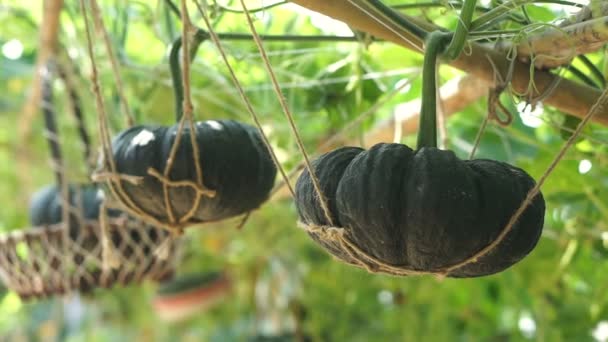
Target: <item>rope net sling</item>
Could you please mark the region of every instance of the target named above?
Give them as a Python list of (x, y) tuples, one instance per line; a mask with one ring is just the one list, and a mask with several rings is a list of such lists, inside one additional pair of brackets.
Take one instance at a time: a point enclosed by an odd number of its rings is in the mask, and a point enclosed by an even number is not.
[[(96, 61), (93, 51), (93, 38), (89, 28), (88, 11), (92, 13), (95, 24), (101, 32), (106, 32), (97, 1), (90, 0), (90, 8), (81, 0), (81, 4), (87, 35), (87, 44), (89, 51), (89, 56), (93, 71), (91, 77), (98, 113), (98, 125), (102, 147), (101, 166), (92, 176), (94, 182), (105, 182), (112, 196), (113, 201), (108, 205), (126, 212), (147, 222), (164, 228), (177, 237), (181, 235), (186, 227), (193, 225), (190, 221), (193, 217), (203, 200), (216, 197), (216, 191), (205, 186), (203, 172), (200, 161), (199, 147), (196, 137), (195, 119), (193, 115), (193, 107), (190, 92), (190, 62), (191, 54), (195, 53), (199, 43), (195, 41), (191, 48), (190, 33), (194, 30), (190, 21), (186, 8), (182, 5), (181, 18), (183, 22), (182, 36), (171, 48), (171, 59), (178, 60), (180, 48), (184, 51), (181, 58), (181, 70), (170, 69), (174, 77), (178, 77), (179, 81), (173, 86), (181, 89), (182, 99), (176, 99), (178, 111), (183, 113), (177, 122), (178, 126), (175, 139), (171, 146), (166, 165), (163, 170), (158, 170), (152, 167), (148, 168), (147, 175), (155, 179), (162, 185), (164, 213), (169, 220), (162, 220), (155, 217), (156, 212), (151, 212), (139, 206), (127, 190), (127, 185), (138, 186), (144, 181), (144, 176), (135, 176), (118, 172), (112, 153), (112, 145), (108, 123), (108, 118), (98, 82)], [(189, 133), (189, 142), (192, 147), (192, 158), (196, 174), (196, 180), (170, 180), (170, 174), (174, 167), (174, 160), (186, 131)], [(191, 205), (188, 211), (181, 214), (177, 213), (171, 201), (171, 190), (188, 189), (191, 193)], [(110, 44), (106, 44), (105, 48), (113, 66), (117, 64)], [(127, 105), (122, 105), (127, 117), (127, 127), (132, 126), (133, 120), (127, 110)], [(117, 68), (113, 67), (112, 73), (116, 81), (120, 80), (120, 74)], [(209, 224), (217, 221), (210, 220), (203, 222), (196, 222), (197, 225)], [(248, 217), (246, 212), (243, 217)], [(176, 74), (181, 72), (181, 76)]]
[[(160, 281), (171, 277), (178, 260), (178, 240), (171, 239), (169, 257), (164, 259), (154, 255), (154, 250), (167, 239), (168, 233), (161, 229), (148, 225), (124, 215), (110, 220), (108, 227), (109, 240), (122, 262), (115, 268), (106, 267), (102, 250), (102, 233), (99, 222), (93, 221), (84, 222), (73, 229), (69, 229), (63, 224), (14, 231), (0, 236), (0, 278), (8, 288), (15, 292), (23, 299), (41, 298), (68, 293), (72, 291), (89, 292), (96, 288), (109, 288), (115, 285), (126, 285), (140, 282), (146, 279)], [(69, 230), (69, 234), (64, 233)]]

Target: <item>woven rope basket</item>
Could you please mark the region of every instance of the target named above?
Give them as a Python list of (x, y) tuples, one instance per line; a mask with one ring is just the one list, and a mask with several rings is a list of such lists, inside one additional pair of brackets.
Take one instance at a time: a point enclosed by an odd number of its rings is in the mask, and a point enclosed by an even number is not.
[[(108, 228), (108, 239), (120, 261), (120, 265), (113, 269), (105, 267), (102, 250), (102, 232), (97, 221), (89, 221), (68, 232), (66, 225), (59, 225), (21, 230), (0, 235), (0, 278), (8, 288), (14, 291), (23, 299), (41, 298), (76, 291), (85, 293), (97, 288), (108, 288), (113, 286), (139, 283), (146, 279), (158, 281), (171, 277), (179, 254), (179, 240), (169, 236), (165, 230), (148, 225), (131, 218), (122, 217), (109, 220)], [(164, 242), (168, 243), (168, 258), (160, 258), (155, 251)]]

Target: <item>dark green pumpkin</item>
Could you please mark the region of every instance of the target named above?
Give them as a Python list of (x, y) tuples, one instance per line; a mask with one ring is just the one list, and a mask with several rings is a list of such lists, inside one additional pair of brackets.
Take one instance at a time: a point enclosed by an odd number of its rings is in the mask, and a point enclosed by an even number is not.
[[(333, 226), (345, 229), (347, 238), (365, 253), (388, 265), (410, 270), (435, 273), (466, 260), (494, 241), (536, 183), (525, 171), (503, 162), (482, 159), (472, 160), (460, 160), (450, 151), (426, 147), (415, 151), (404, 145), (380, 143), (366, 151), (360, 148), (346, 147), (329, 152), (314, 161), (313, 167), (330, 210)], [(537, 243), (543, 227), (545, 207), (543, 196), (539, 193), (503, 240), (492, 250), (478, 259), (451, 271), (447, 277), (472, 277), (488, 275), (501, 271), (513, 265), (530, 253)], [(298, 180), (296, 188), (296, 202), (300, 220), (307, 225), (325, 226), (329, 224), (320, 205), (308, 172), (304, 171)], [(351, 256), (338, 242), (309, 233), (312, 237), (332, 254), (348, 263), (356, 263)]]
[[(79, 209), (80, 215), (70, 211), (69, 218), (69, 236), (72, 241), (78, 241), (79, 246), (82, 250), (87, 251), (93, 250), (99, 245), (97, 236), (92, 234), (83, 234), (81, 230), (82, 220), (86, 221), (98, 219), (102, 199), (99, 195), (97, 186), (89, 184), (70, 184), (68, 187), (68, 193), (69, 203), (77, 210)], [(29, 213), (30, 223), (35, 227), (41, 228), (58, 224), (63, 221), (63, 201), (60, 187), (56, 185), (48, 185), (36, 192), (32, 197), (30, 202)], [(79, 276), (71, 280), (79, 286), (79, 290), (83, 293), (87, 293), (95, 287), (90, 278)], [(84, 254), (76, 253), (73, 260), (76, 265), (81, 265), (85, 260)], [(54, 269), (59, 269), (64, 261), (58, 258), (48, 261)], [(101, 273), (98, 271), (93, 273), (98, 279)], [(20, 294), (24, 299), (28, 298), (28, 294)]]
[[(57, 185), (49, 185), (36, 192), (32, 197), (29, 210), (30, 222), (34, 227), (45, 227), (61, 223), (63, 219), (63, 204), (61, 190)], [(85, 221), (98, 221), (104, 194), (98, 186), (91, 184), (69, 184), (69, 201), (75, 210), (79, 210), (81, 218)], [(69, 216), (69, 236), (72, 241), (76, 241), (82, 251), (94, 251), (99, 245), (98, 235), (90, 231), (83, 232), (82, 226), (86, 222), (81, 222), (76, 214), (72, 212)], [(129, 231), (129, 238), (132, 242), (137, 244), (142, 238), (141, 234), (147, 234), (146, 240), (160, 244), (162, 236), (157, 228), (149, 225), (144, 229), (139, 231), (133, 229)], [(95, 287), (90, 278), (83, 277), (78, 280), (80, 291), (86, 292)], [(115, 248), (122, 245), (122, 234), (116, 231), (110, 231), (110, 239)], [(134, 250), (130, 247), (120, 249), (120, 257), (127, 259), (132, 257)], [(85, 261), (85, 255), (80, 253), (74, 253), (74, 261), (78, 266)], [(118, 210), (111, 209), (106, 212), (109, 217), (114, 218), (126, 214)], [(144, 255), (151, 255), (154, 251), (150, 246), (146, 246), (141, 249)], [(99, 280), (101, 275), (100, 270), (91, 273)], [(58, 267), (62, 260), (54, 260), (52, 264)], [(124, 279), (129, 279), (135, 274), (127, 274)], [(112, 275), (115, 279), (119, 272), (115, 270)], [(126, 216), (129, 220), (133, 220), (130, 216)]]
[[(199, 158), (205, 187), (217, 192), (214, 198), (203, 196), (193, 216), (187, 223), (192, 224), (219, 220), (236, 216), (258, 208), (268, 197), (276, 176), (276, 167), (258, 132), (254, 127), (231, 120), (212, 120), (195, 123), (197, 144), (199, 149)], [(162, 222), (171, 224), (164, 202), (162, 182), (148, 173), (148, 169), (152, 168), (162, 174), (177, 134), (178, 125), (168, 127), (147, 125), (131, 127), (113, 139), (113, 155), (117, 173), (143, 177), (143, 182), (136, 185), (122, 180), (123, 188), (138, 209)], [(174, 159), (174, 163), (168, 178), (172, 181), (190, 181), (196, 183), (196, 167), (193, 155), (189, 129), (184, 127), (181, 140)], [(177, 218), (183, 217), (193, 206), (196, 193), (191, 187), (169, 187), (169, 197), (173, 212)], [(129, 206), (128, 201), (118, 192), (122, 204)]]
[[(34, 226), (44, 226), (57, 224), (62, 222), (62, 202), (61, 189), (56, 185), (49, 185), (36, 192), (31, 198), (29, 211), (30, 223)], [(97, 186), (88, 184), (71, 184), (68, 186), (69, 202), (76, 208), (80, 208), (82, 218), (86, 220), (97, 220), (102, 199), (99, 195), (99, 190)], [(78, 224), (77, 217), (74, 213), (70, 213), (70, 226)]]
[[(55, 185), (49, 185), (36, 192), (32, 197), (29, 210), (30, 222), (33, 226), (40, 227), (58, 224), (62, 222), (63, 211), (61, 191), (59, 187)], [(73, 209), (80, 210), (81, 216), (85, 221), (98, 221), (99, 217), (101, 204), (105, 195), (101, 189), (97, 186), (92, 184), (70, 184), (68, 188), (70, 204), (74, 207)], [(79, 229), (84, 222), (79, 222), (77, 215), (72, 212), (69, 216), (70, 238), (77, 239), (79, 235)], [(157, 229), (152, 226), (148, 225), (145, 231), (151, 241), (159, 241), (160, 237), (158, 236)], [(107, 209), (107, 217), (114, 218), (124, 215), (130, 220), (134, 219), (120, 211), (115, 209)], [(134, 230), (130, 232), (130, 237), (136, 244), (141, 238), (138, 232)], [(119, 246), (121, 238), (119, 234), (113, 232), (111, 235), (114, 245)], [(93, 240), (90, 244), (95, 245), (97, 240), (96, 236), (90, 235)], [(145, 253), (151, 252), (147, 247)]]

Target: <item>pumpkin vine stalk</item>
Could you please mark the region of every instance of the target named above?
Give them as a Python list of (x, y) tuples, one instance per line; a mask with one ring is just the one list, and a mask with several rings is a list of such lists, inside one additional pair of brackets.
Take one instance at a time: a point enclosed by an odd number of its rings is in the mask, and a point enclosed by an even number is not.
[(473, 13), (474, 15), (477, 0), (465, 0), (460, 15), (460, 19), (453, 37), (448, 47), (447, 47), (444, 55), (447, 60), (453, 60), (457, 58), (461, 53), (467, 38), (470, 29)]
[(417, 25), (411, 22), (390, 7), (386, 5), (380, 0), (369, 0), (370, 5), (384, 17), (389, 20), (400, 26), (414, 35), (421, 39), (427, 38), (428, 32)]
[[(182, 106), (184, 97), (179, 54), (182, 46), (182, 36), (176, 38), (171, 48), (169, 57), (170, 73), (171, 74), (174, 92), (175, 109), (176, 117), (176, 122), (180, 121), (183, 114), (183, 110)], [(189, 56), (190, 56), (189, 60), (192, 60), (201, 43), (209, 37), (205, 32), (199, 32), (202, 30), (197, 30), (193, 36), (190, 47)]]
[(438, 56), (442, 53), (448, 40), (453, 35), (438, 31), (430, 33), (426, 41), (426, 46), (423, 66), (422, 85), (422, 99), (420, 115), (419, 130), (417, 142), (417, 148), (420, 149), (423, 147), (437, 147), (436, 108), (436, 65)]

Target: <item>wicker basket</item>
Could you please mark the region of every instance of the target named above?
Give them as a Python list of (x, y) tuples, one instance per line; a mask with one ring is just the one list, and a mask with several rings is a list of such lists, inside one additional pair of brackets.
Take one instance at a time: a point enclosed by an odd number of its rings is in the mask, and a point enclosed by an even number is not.
[[(178, 258), (179, 239), (174, 239), (164, 230), (130, 218), (123, 217), (110, 220), (107, 228), (108, 239), (116, 254), (121, 259), (118, 268), (110, 269), (104, 264), (102, 249), (102, 234), (99, 223), (94, 221), (87, 222), (76, 229), (66, 230), (66, 225), (39, 227), (11, 232), (0, 236), (0, 278), (8, 288), (14, 291), (23, 299), (39, 298), (62, 294), (73, 291), (88, 292), (96, 288), (108, 288), (117, 284), (124, 285), (138, 283), (146, 279), (158, 281), (171, 277)], [(168, 257), (163, 259), (156, 252), (161, 243), (168, 243)]]

